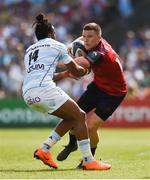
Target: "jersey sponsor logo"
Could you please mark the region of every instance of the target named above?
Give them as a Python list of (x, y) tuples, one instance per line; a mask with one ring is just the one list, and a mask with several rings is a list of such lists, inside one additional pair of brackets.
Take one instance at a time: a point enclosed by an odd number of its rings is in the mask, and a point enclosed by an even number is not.
[(40, 97), (36, 96), (38, 97), (28, 99), (27, 102), (28, 105), (33, 105), (31, 104), (37, 103), (41, 101)]
[(34, 70), (44, 70), (44, 64), (34, 64), (36, 65), (32, 65), (27, 69), (27, 73), (29, 73), (33, 71)]

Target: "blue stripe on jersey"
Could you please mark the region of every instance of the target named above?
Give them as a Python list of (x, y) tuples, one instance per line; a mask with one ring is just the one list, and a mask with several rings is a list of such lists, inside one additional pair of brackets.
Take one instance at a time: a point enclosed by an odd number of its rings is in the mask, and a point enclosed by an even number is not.
[(40, 83), (40, 87), (41, 86), (44, 79), (50, 70), (52, 66), (57, 59), (60, 55), (60, 54), (59, 52), (58, 56), (56, 56), (54, 60), (50, 65), (47, 71), (43, 77)]

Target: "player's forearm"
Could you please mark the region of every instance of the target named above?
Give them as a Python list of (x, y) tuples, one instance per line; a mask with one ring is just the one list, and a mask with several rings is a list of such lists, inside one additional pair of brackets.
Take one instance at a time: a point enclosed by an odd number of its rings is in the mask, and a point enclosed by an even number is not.
[(68, 77), (69, 72), (67, 71), (62, 71), (64, 72), (56, 73), (54, 74), (53, 79), (55, 81), (59, 81)]
[(79, 67), (75, 70), (73, 70), (72, 69), (71, 74), (77, 77), (81, 77), (89, 73), (89, 70), (84, 68), (80, 66), (77, 66)]

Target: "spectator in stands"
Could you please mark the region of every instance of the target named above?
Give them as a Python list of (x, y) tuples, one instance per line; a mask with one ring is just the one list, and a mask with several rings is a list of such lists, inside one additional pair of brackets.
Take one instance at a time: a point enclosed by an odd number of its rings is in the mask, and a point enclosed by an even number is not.
[[(7, 66), (9, 63), (12, 65), (11, 61), (17, 57), (16, 47), (21, 47), (20, 54), (24, 55), (23, 54), (23, 50), (27, 48), (31, 43), (35, 42), (35, 38), (32, 33), (32, 21), (31, 17), (38, 11), (38, 12), (44, 9), (48, 12), (48, 16), (51, 21), (55, 25), (58, 36), (58, 40), (63, 42), (66, 44), (70, 43), (81, 31), (82, 25), (92, 20), (96, 20), (98, 24), (104, 25), (112, 22), (115, 13), (114, 9), (121, 5), (124, 8), (120, 8), (120, 16), (132, 16), (134, 9), (132, 0), (121, 0), (117, 1), (101, 0), (87, 0), (69, 1), (65, 0), (61, 1), (37, 0), (39, 1), (31, 0), (27, 1), (21, 0), (4, 0), (0, 2), (0, 67), (0, 76), (3, 76), (2, 85), (5, 90), (6, 94), (11, 94), (9, 89), (6, 88), (9, 81), (9, 77), (7, 72), (9, 71)], [(133, 82), (131, 86), (134, 84), (138, 89), (144, 91), (144, 88), (149, 87), (149, 84), (147, 80), (147, 66), (148, 68), (150, 63), (149, 56), (149, 31), (149, 27), (145, 27), (136, 32), (132, 31), (129, 31), (125, 41), (124, 42), (123, 48), (120, 48), (120, 54), (122, 59), (124, 59), (124, 63), (123, 66), (127, 75), (131, 80), (127, 82)], [(73, 85), (73, 91), (77, 95), (77, 90), (75, 85), (79, 83), (74, 81), (70, 83)], [(121, 10), (127, 7), (131, 7), (124, 12), (127, 14), (121, 14)], [(143, 57), (138, 57), (139, 51), (142, 51)], [(83, 89), (82, 86), (79, 88), (82, 93)], [(22, 57), (19, 57), (19, 58), (21, 62)], [(98, 19), (95, 19), (97, 15)], [(118, 4), (115, 2), (119, 2)]]

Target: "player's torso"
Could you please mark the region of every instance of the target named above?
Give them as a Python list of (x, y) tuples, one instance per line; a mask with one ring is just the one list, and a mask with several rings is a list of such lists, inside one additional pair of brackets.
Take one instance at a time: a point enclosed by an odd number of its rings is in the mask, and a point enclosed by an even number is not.
[(30, 88), (35, 87), (47, 86), (48, 85), (55, 86), (55, 83), (52, 81), (53, 75), (55, 71), (57, 63), (59, 59), (60, 53), (59, 44), (56, 42), (48, 38), (39, 41), (28, 48), (25, 55), (24, 62), (26, 71), (23, 85), (23, 91), (25, 91)]
[(94, 82), (103, 90), (108, 93), (112, 95), (121, 95), (127, 92), (127, 87), (126, 82), (124, 77), (123, 72), (122, 66), (118, 55), (112, 48), (109, 44), (108, 42), (103, 39), (102, 38), (102, 42), (96, 47), (95, 51), (99, 51), (102, 55), (102, 59), (98, 63), (94, 64), (92, 64), (92, 69), (94, 73)]

